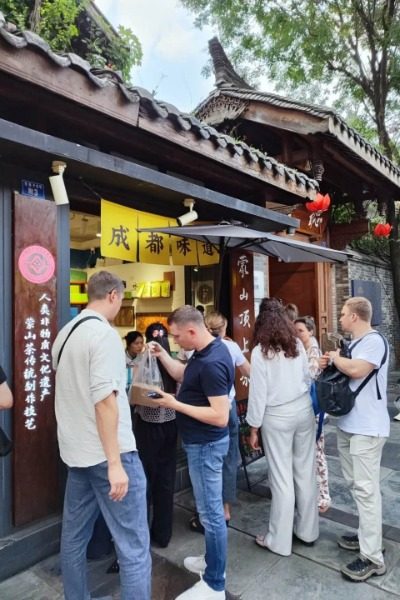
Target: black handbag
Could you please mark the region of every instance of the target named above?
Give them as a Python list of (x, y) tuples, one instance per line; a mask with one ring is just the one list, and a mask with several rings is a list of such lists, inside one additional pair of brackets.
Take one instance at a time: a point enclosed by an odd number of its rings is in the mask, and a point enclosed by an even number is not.
[[(347, 414), (353, 409), (356, 398), (361, 391), (367, 384), (378, 372), (386, 360), (388, 351), (388, 345), (385, 338), (381, 336), (385, 345), (385, 350), (383, 358), (379, 368), (372, 370), (356, 390), (352, 391), (349, 384), (351, 378), (340, 371), (333, 364), (324, 369), (315, 382), (315, 386), (319, 405), (321, 410), (333, 416), (342, 416)], [(347, 347), (341, 351), (341, 355), (351, 359), (351, 352), (363, 337), (349, 347)], [(377, 392), (378, 400), (382, 398), (377, 383)], [(379, 334), (378, 332), (373, 332)]]
[(6, 456), (11, 452), (13, 445), (12, 441), (11, 440), (0, 426), (0, 457), (2, 457)]

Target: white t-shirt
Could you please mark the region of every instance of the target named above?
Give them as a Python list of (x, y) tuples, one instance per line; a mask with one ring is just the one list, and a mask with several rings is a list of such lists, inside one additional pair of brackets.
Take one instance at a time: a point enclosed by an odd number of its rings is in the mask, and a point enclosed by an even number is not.
[[(387, 379), (389, 360), (389, 351), (384, 364), (377, 374), (372, 377), (356, 398), (354, 407), (348, 414), (339, 418), (338, 426), (343, 432), (378, 437), (388, 437), (390, 433), (390, 419), (387, 408)], [(352, 358), (361, 359), (373, 364), (375, 368), (379, 368), (385, 352), (385, 345), (381, 336), (376, 333), (370, 333), (365, 335), (352, 351), (351, 348), (356, 339), (352, 340), (350, 347)], [(354, 392), (365, 378), (351, 379), (350, 387)], [(377, 382), (382, 400), (378, 400)]]
[(291, 402), (301, 397), (308, 392), (310, 375), (307, 356), (303, 344), (297, 339), (298, 356), (294, 358), (286, 358), (283, 352), (277, 353), (270, 357), (265, 357), (259, 344), (252, 350), (248, 407), (246, 419), (250, 426), (259, 428), (262, 424), (267, 406), (277, 406)]
[[(231, 356), (234, 368), (242, 366), (246, 360), (238, 344), (231, 340), (222, 339), (223, 342), (227, 347)], [(234, 384), (229, 393), (228, 397), (231, 404), (235, 398), (235, 389)]]
[[(57, 423), (57, 429), (61, 458), (69, 467), (88, 467), (104, 462), (106, 458), (96, 425), (95, 404), (109, 396), (112, 392), (116, 392), (119, 412), (118, 437), (120, 453), (127, 452), (137, 449), (132, 430), (130, 409), (126, 394), (126, 374), (125, 355), (122, 342), (117, 332), (101, 314), (89, 309), (85, 309), (59, 332), (52, 349), (53, 368), (57, 369), (56, 374), (55, 408)], [(69, 338), (63, 350), (59, 368), (57, 368), (58, 356), (63, 343), (72, 327), (75, 323), (86, 316), (95, 316), (99, 319), (91, 319), (79, 325)]]

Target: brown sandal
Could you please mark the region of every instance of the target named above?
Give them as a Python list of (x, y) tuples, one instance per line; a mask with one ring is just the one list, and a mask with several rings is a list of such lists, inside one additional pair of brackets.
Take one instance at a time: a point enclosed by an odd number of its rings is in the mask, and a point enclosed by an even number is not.
[(197, 513), (190, 519), (189, 524), (189, 526), (192, 531), (202, 534), (204, 534), (204, 528), (200, 521), (198, 513)]

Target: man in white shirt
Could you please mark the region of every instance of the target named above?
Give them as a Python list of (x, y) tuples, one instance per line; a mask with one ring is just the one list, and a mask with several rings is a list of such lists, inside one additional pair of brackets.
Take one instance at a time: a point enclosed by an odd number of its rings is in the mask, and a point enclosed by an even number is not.
[(61, 546), (61, 559), (65, 600), (86, 600), (90, 598), (86, 578), (86, 549), (92, 533), (95, 520), (101, 511), (113, 537), (120, 566), (121, 600), (150, 600), (151, 560), (149, 550), (149, 534), (147, 524), (146, 481), (132, 431), (130, 409), (126, 394), (126, 370), (123, 346), (118, 334), (110, 325), (120, 309), (125, 286), (117, 276), (105, 271), (93, 274), (88, 283), (89, 306), (59, 332), (52, 349), (53, 365), (57, 370), (55, 404), (60, 454), (69, 469), (65, 494)]
[(339, 351), (331, 351), (321, 358), (321, 367), (325, 368), (329, 361), (351, 378), (350, 387), (354, 392), (373, 370), (377, 371), (356, 397), (354, 408), (347, 414), (339, 418), (337, 434), (339, 455), (344, 476), (353, 494), (359, 515), (359, 524), (358, 535), (346, 535), (338, 538), (339, 547), (359, 552), (359, 557), (340, 570), (346, 577), (353, 581), (364, 581), (373, 575), (383, 575), (386, 571), (382, 550), (382, 504), (380, 486), (380, 466), (383, 447), (390, 432), (390, 422), (387, 406), (386, 388), (389, 359), (387, 349), (387, 343), (382, 336), (371, 328), (372, 307), (369, 301), (362, 297), (353, 297), (346, 301), (341, 312), (340, 322), (343, 330), (352, 334), (352, 342), (357, 342), (352, 352), (350, 343), (351, 358), (346, 358), (339, 355)]

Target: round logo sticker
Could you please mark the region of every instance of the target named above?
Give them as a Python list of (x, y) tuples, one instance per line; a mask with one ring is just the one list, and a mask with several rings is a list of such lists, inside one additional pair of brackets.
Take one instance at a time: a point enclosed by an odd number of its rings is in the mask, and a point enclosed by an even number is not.
[(20, 255), (18, 261), (18, 267), (20, 272), (25, 279), (32, 283), (39, 284), (47, 283), (55, 273), (55, 261), (53, 256), (45, 247), (35, 245), (25, 248)]

